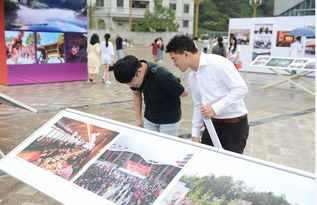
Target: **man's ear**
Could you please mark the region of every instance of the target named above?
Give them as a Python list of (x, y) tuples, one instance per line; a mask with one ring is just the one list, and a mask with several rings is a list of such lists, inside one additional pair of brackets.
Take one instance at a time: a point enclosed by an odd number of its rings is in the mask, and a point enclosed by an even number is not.
[(190, 56), (191, 54), (191, 53), (187, 51), (183, 51), (183, 53), (185, 56), (186, 57)]
[(142, 73), (142, 69), (140, 68), (142, 67), (138, 68), (136, 72), (136, 76), (140, 76)]

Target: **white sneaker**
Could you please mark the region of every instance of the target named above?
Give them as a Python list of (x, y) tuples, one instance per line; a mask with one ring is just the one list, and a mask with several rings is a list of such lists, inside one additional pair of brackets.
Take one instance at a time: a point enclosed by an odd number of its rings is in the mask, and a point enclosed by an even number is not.
[(111, 85), (112, 84), (111, 81), (106, 81), (105, 84), (107, 85)]

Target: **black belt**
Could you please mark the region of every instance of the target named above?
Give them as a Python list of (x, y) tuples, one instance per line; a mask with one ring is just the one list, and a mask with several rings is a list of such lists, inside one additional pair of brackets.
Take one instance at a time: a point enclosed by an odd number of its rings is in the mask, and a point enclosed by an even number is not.
[(212, 122), (228, 123), (237, 123), (241, 121), (243, 119), (247, 117), (247, 114), (244, 115), (239, 117), (233, 118), (223, 119), (219, 119), (211, 118)]

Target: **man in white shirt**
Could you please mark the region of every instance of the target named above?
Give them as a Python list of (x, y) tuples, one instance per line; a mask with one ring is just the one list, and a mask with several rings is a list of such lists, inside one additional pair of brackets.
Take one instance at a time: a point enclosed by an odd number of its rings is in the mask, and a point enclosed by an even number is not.
[[(192, 122), (192, 140), (199, 142), (200, 130), (203, 125), (203, 118), (207, 119), (211, 119), (223, 148), (227, 150), (242, 154), (245, 147), (249, 131), (249, 127), (247, 117), (247, 110), (243, 99), (247, 93), (248, 89), (245, 83), (231, 61), (221, 56), (213, 54), (208, 54), (198, 51), (191, 39), (184, 35), (177, 35), (171, 39), (166, 48), (166, 52), (170, 53), (171, 57), (178, 69), (184, 72), (189, 68), (192, 70), (189, 76), (189, 81), (194, 107)], [(205, 144), (213, 146), (213, 145), (206, 127), (202, 135), (201, 142)]]
[(303, 48), (300, 42), (301, 41), (301, 37), (296, 37), (294, 42), (291, 44), (290, 49), (290, 55), (288, 56), (293, 57), (302, 57), (302, 52)]
[[(294, 42), (292, 43), (290, 47), (290, 51), (289, 56), (292, 57), (296, 58), (298, 57), (302, 57), (302, 54), (303, 48), (300, 42), (301, 42), (301, 37), (296, 37)], [(293, 75), (297, 73), (296, 70), (292, 70), (292, 73)], [(291, 87), (293, 86), (292, 84)]]

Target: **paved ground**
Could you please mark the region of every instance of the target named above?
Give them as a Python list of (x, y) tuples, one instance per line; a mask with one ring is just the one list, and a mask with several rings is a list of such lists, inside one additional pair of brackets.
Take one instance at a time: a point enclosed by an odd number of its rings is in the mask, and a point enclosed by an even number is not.
[[(263, 90), (258, 87), (278, 78), (274, 75), (270, 74), (249, 73), (241, 72), (242, 76), (248, 84), (249, 93), (245, 100), (249, 111), (250, 133), (244, 155), (254, 157), (310, 172), (315, 172), (315, 98), (308, 94), (296, 88), (291, 88), (288, 83), (280, 85), (276, 87)], [(91, 84), (85, 81), (43, 84), (14, 86), (0, 86), (0, 92), (16, 99), (39, 110), (37, 114), (18, 108), (12, 108), (6, 105), (0, 104), (0, 149), (5, 155), (63, 108), (70, 107), (85, 112), (127, 123), (133, 124), (134, 120), (132, 97), (127, 86), (117, 83), (113, 80), (111, 86), (106, 86), (101, 83)], [(3, 173), (0, 173), (0, 205), (54, 205), (59, 203), (29, 186)], [(192, 103), (190, 98), (182, 98), (182, 106), (183, 114), (180, 133), (183, 137), (188, 137), (191, 129)], [(128, 52), (141, 58), (151, 60), (150, 48), (136, 46)], [(163, 64), (182, 79), (183, 84), (188, 87), (187, 77), (188, 73), (180, 73), (173, 65), (166, 54)], [(315, 83), (315, 78), (305, 78), (309, 81)]]

